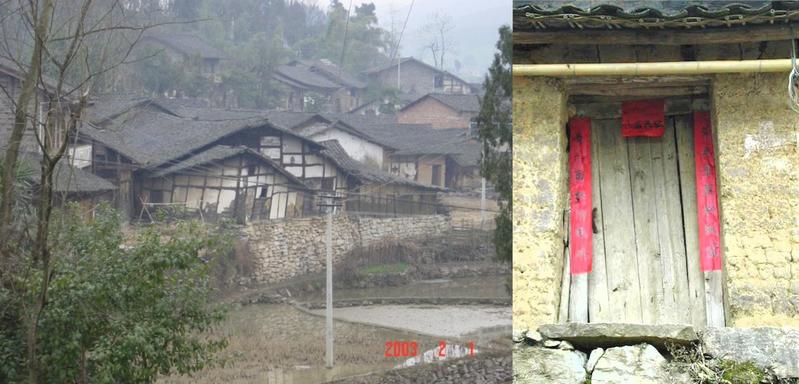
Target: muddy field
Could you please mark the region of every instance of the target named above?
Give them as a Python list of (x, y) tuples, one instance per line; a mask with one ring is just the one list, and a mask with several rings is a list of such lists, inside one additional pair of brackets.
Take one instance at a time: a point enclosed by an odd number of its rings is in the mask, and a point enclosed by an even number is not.
[(158, 383), (197, 383), (201, 384), (220, 383), (232, 384), (237, 383), (288, 383), (299, 384), (324, 382), (335, 378), (390, 369), (406, 360), (404, 358), (385, 358), (385, 342), (393, 340), (416, 340), (424, 351), (436, 347), (438, 340), (409, 333), (389, 330), (377, 327), (340, 322), (334, 322), (336, 366), (333, 370), (324, 369), (324, 318), (309, 315), (286, 305), (253, 305), (240, 308), (231, 312), (229, 318), (216, 333), (229, 337), (229, 346), (222, 355), (223, 361), (219, 366), (211, 367), (191, 377), (164, 377)]
[[(408, 357), (385, 357), (386, 341), (416, 341), (420, 353), (437, 349), (443, 339), (450, 347), (466, 348), (468, 340), (474, 340), (477, 351), (502, 347), (501, 340), (511, 340), (504, 324), (510, 325), (510, 309), (505, 307), (479, 307), (467, 306), (447, 307), (411, 306), (407, 308), (392, 306), (373, 306), (336, 309), (334, 323), (336, 367), (330, 370), (324, 367), (324, 318), (307, 313), (285, 304), (256, 304), (233, 307), (228, 318), (215, 333), (229, 338), (229, 346), (222, 354), (222, 362), (190, 377), (163, 377), (158, 383), (198, 383), (202, 384), (219, 383), (234, 384), (241, 383), (292, 384), (318, 383), (362, 374), (387, 371), (407, 363)], [(442, 279), (416, 282), (405, 286), (333, 291), (337, 299), (371, 296), (399, 297), (509, 297), (502, 278), (495, 276), (476, 278)], [(463, 318), (470, 318), (467, 328), (449, 329), (445, 324), (464, 324)], [(300, 299), (319, 299), (319, 292)], [(376, 325), (360, 324), (353, 321), (372, 322)]]

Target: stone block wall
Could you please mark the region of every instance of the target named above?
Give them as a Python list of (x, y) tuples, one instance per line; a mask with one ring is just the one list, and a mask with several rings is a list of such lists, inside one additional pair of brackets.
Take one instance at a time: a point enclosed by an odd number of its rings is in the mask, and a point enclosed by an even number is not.
[(712, 94), (715, 133), (717, 137), (720, 198), (725, 265), (727, 272), (728, 296), (733, 325), (738, 326), (760, 325), (799, 325), (799, 115), (789, 109), (787, 102), (787, 73), (757, 75), (717, 75), (713, 81)]
[(567, 197), (567, 182), (568, 178), (565, 127), (567, 115), (566, 108), (566, 97), (558, 81), (552, 79), (513, 77), (513, 92), (514, 137), (513, 146), (513, 237), (513, 325), (515, 329), (535, 329), (539, 324), (556, 322), (563, 266), (562, 217)]
[[(326, 216), (306, 218), (266, 221), (250, 224), (243, 230), (248, 242), (249, 253), (253, 259), (255, 281), (261, 283), (273, 283), (305, 274), (323, 272), (325, 265), (325, 244)], [(371, 218), (343, 215), (333, 216), (333, 247), (334, 263), (340, 263), (346, 254), (357, 247), (366, 247), (383, 241), (406, 240), (410, 242), (419, 238), (439, 235), (451, 229), (449, 216), (439, 215), (413, 216), (394, 218)]]

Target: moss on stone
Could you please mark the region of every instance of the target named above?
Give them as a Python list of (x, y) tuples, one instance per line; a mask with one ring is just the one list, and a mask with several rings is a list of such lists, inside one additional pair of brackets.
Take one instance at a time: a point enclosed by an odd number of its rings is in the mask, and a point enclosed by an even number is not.
[(745, 362), (741, 363), (728, 360), (720, 360), (718, 367), (722, 379), (733, 384), (757, 384), (762, 382), (767, 377), (766, 373), (751, 362)]

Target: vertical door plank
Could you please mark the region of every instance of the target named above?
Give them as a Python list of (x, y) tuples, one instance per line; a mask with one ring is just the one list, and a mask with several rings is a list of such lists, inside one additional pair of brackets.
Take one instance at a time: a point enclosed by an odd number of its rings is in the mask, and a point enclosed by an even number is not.
[(669, 118), (666, 125), (666, 131), (663, 143), (663, 150), (665, 182), (666, 193), (670, 196), (665, 202), (667, 217), (669, 226), (670, 240), (672, 252), (672, 262), (671, 267), (674, 273), (676, 283), (674, 287), (675, 300), (677, 304), (675, 315), (675, 321), (680, 324), (691, 324), (691, 300), (688, 291), (688, 271), (685, 247), (685, 228), (683, 221), (682, 201), (680, 197), (680, 171), (677, 165), (677, 150), (674, 118)]
[[(564, 259), (562, 275), (562, 279), (560, 301), (558, 316), (558, 323), (564, 323), (568, 322), (569, 305), (571, 292), (570, 288), (571, 282), (569, 249), (568, 245), (565, 245), (563, 255)], [(567, 235), (568, 237), (568, 230)]]
[(589, 321), (588, 314), (588, 273), (582, 273), (580, 274), (574, 274), (570, 276), (570, 289), (569, 312), (569, 322), (580, 323), (586, 323)]
[(705, 295), (707, 314), (707, 326), (712, 327), (724, 327), (726, 323), (725, 318), (723, 295), (723, 290), (722, 286), (723, 282), (723, 277), (722, 270), (704, 271), (705, 285)]
[(699, 257), (697, 209), (693, 126), (691, 115), (677, 115), (675, 119), (675, 125), (679, 171), (682, 194), (682, 204), (684, 224), (686, 256), (687, 260), (688, 290), (691, 308), (691, 324), (698, 328), (704, 328), (707, 323), (705, 295), (705, 281), (700, 266)]
[(595, 122), (592, 126), (591, 133), (592, 146), (591, 144), (592, 195), (593, 203), (596, 210), (595, 221), (596, 228), (598, 233), (593, 234), (593, 260), (592, 271), (588, 277), (589, 298), (588, 299), (589, 321), (594, 323), (601, 322), (612, 322), (609, 304), (605, 250), (605, 244), (602, 203), (602, 190), (600, 184), (602, 167), (600, 152), (600, 141), (599, 130), (606, 127)]
[(613, 240), (605, 243), (606, 270), (613, 272), (608, 274), (607, 280), (610, 310), (610, 320), (614, 322), (641, 323), (642, 319), (639, 278), (633, 222), (629, 219), (633, 216), (631, 198), (629, 165), (627, 149), (622, 137), (620, 119), (597, 120), (594, 125), (599, 135), (599, 158), (603, 167), (600, 184), (602, 192), (603, 230), (604, 237)]
[(563, 258), (564, 258), (561, 289), (560, 304), (558, 316), (558, 323), (565, 323), (569, 321), (569, 307), (571, 292), (570, 253), (569, 241), (570, 237), (570, 229), (569, 210), (564, 210), (562, 213), (562, 238), (564, 246)]
[(653, 143), (653, 167), (656, 183), (656, 193), (657, 219), (661, 256), (663, 279), (664, 305), (664, 316), (661, 322), (672, 323), (690, 323), (690, 309), (688, 300), (685, 249), (683, 234), (682, 213), (678, 176), (676, 162), (676, 150), (674, 144), (674, 126), (667, 121), (665, 135)]
[(638, 260), (638, 272), (640, 280), (642, 307), (642, 319), (644, 324), (657, 324), (661, 318), (661, 310), (667, 309), (664, 305), (661, 263), (661, 253), (659, 241), (657, 217), (658, 216), (652, 154), (652, 141), (657, 139), (642, 137), (632, 137), (626, 139), (628, 147), (631, 177), (632, 205), (636, 247)]

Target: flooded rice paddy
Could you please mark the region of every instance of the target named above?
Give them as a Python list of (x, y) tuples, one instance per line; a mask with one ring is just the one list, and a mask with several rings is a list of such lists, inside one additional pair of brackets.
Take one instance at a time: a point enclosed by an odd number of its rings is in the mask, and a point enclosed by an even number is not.
[[(380, 305), (334, 309), (335, 369), (324, 368), (324, 317), (306, 313), (288, 305), (274, 304), (255, 304), (235, 308), (215, 334), (228, 337), (229, 346), (222, 354), (222, 363), (191, 376), (174, 376), (161, 378), (158, 383), (227, 383), (302, 384), (327, 382), (335, 379), (438, 361), (441, 340), (447, 341), (445, 359), (461, 357), (488, 347), (495, 347), (493, 339), (510, 339), (511, 309), (507, 307), (474, 306)], [(507, 297), (503, 279), (495, 276), (477, 278), (445, 279), (416, 282), (402, 287), (339, 290), (334, 292), (336, 299), (374, 297)], [(386, 343), (392, 341), (417, 341), (419, 354), (414, 357), (385, 357)], [(475, 341), (473, 352), (468, 344), (469, 339)]]

